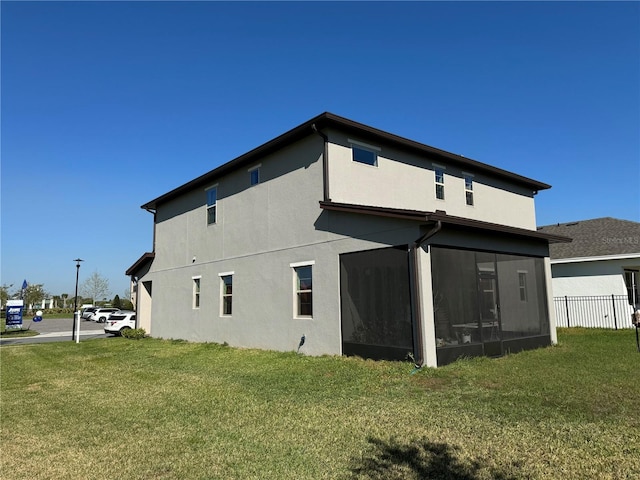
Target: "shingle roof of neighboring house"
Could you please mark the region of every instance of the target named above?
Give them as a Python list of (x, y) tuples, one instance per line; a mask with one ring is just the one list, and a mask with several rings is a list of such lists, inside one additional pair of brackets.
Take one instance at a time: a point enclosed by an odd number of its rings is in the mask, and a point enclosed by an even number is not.
[(202, 187), (230, 172), (243, 167), (258, 159), (275, 152), (301, 139), (314, 134), (314, 127), (320, 130), (327, 128), (334, 128), (340, 131), (357, 135), (364, 140), (383, 141), (388, 144), (407, 151), (413, 152), (431, 159), (439, 159), (458, 166), (475, 170), (525, 186), (535, 191), (549, 189), (550, 185), (465, 157), (442, 150), (341, 117), (331, 113), (325, 112), (271, 140), (189, 182), (170, 191), (143, 205), (143, 209), (152, 210), (156, 209), (158, 205), (177, 197), (195, 188)]
[(539, 232), (569, 237), (574, 240), (570, 243), (558, 243), (550, 246), (550, 256), (551, 260), (558, 259), (594, 257), (617, 255), (637, 254), (640, 256), (640, 223), (632, 221), (616, 219), (608, 217), (538, 227)]

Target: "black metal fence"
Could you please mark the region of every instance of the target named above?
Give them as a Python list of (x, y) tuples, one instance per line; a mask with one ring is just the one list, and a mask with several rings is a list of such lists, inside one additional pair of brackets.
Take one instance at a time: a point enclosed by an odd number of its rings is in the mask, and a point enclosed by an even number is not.
[(634, 311), (633, 307), (629, 304), (628, 295), (604, 295), (600, 296), (572, 296), (554, 297), (554, 303), (557, 327), (581, 327), (618, 329), (635, 328), (631, 322), (631, 315)]

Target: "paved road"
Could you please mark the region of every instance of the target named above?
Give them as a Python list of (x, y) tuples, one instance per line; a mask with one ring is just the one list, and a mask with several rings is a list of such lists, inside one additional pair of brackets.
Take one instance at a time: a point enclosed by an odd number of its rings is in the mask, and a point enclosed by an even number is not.
[[(73, 318), (61, 319), (47, 319), (45, 314), (42, 322), (34, 322), (29, 318), (23, 320), (23, 328), (27, 328), (39, 332), (38, 336), (16, 338), (0, 337), (0, 346), (51, 342), (58, 341), (72, 341), (72, 336), (71, 332), (73, 325)], [(111, 336), (104, 333), (104, 324), (98, 324), (94, 322), (80, 320), (80, 341), (93, 338), (103, 338)]]

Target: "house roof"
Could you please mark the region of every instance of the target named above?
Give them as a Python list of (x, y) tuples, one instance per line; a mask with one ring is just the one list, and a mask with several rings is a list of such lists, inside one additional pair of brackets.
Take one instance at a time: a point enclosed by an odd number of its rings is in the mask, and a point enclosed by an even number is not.
[(362, 139), (391, 145), (397, 148), (423, 156), (427, 156), (430, 160), (440, 160), (467, 169), (484, 173), (491, 176), (500, 178), (536, 191), (550, 188), (550, 185), (465, 157), (442, 150), (402, 137), (341, 117), (331, 113), (325, 112), (240, 156), (144, 204), (140, 207), (147, 210), (155, 210), (158, 205), (177, 197), (196, 188), (203, 188), (229, 172), (244, 167), (260, 158), (275, 152), (314, 133), (313, 126), (320, 130), (327, 128), (333, 128), (343, 132), (357, 136)]
[(155, 252), (146, 252), (130, 267), (126, 270), (125, 275), (129, 276), (134, 275), (148, 264), (152, 262), (155, 257)]
[(460, 217), (449, 215), (442, 211), (437, 211), (433, 212), (350, 204), (322, 201), (320, 207), (326, 210), (340, 211), (359, 214), (364, 214), (416, 221), (427, 223), (441, 222), (446, 225), (457, 227), (478, 229), (492, 232), (518, 236), (546, 241), (550, 243), (570, 242), (572, 240), (566, 236), (550, 233), (530, 230)]
[(552, 260), (557, 259), (580, 258), (635, 254), (640, 255), (640, 223), (632, 221), (616, 219), (609, 217), (593, 219), (539, 227), (538, 232), (569, 237), (573, 239), (572, 243), (564, 244), (558, 244), (550, 246), (550, 256)]

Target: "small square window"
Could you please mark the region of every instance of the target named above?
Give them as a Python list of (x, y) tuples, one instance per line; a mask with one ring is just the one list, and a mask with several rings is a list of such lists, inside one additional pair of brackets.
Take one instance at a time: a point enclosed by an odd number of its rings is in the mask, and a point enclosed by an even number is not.
[(353, 161), (373, 166), (377, 166), (377, 156), (376, 152), (359, 147), (354, 145), (352, 148), (352, 155)]

